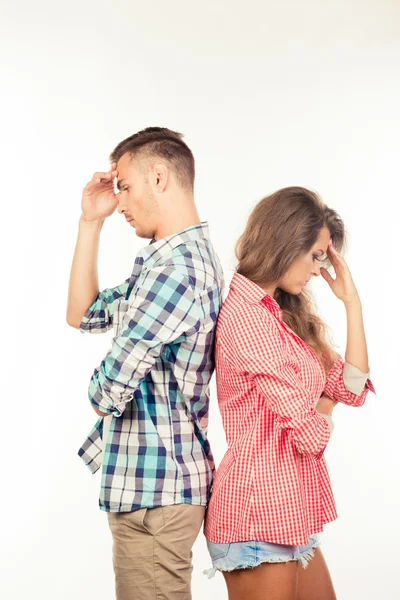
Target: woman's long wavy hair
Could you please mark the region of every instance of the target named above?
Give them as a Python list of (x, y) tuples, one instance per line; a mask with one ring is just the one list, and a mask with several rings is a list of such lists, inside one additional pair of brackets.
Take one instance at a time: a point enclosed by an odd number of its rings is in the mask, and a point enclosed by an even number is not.
[[(338, 251), (342, 250), (345, 240), (345, 231), (343, 221), (334, 210), (326, 206), (315, 192), (301, 187), (288, 187), (279, 190), (258, 202), (250, 214), (245, 230), (237, 242), (235, 250), (238, 261), (237, 272), (263, 287), (279, 281), (288, 270), (295, 259), (309, 252), (319, 236), (320, 230), (325, 226), (329, 229), (333, 243)], [(293, 295), (277, 287), (274, 297), (282, 309), (284, 322), (304, 341), (310, 345), (321, 361), (326, 371), (333, 365), (335, 355), (331, 343), (328, 338), (328, 327), (316, 313), (314, 303), (309, 293), (305, 289), (298, 295)], [(329, 267), (327, 260), (324, 266)]]

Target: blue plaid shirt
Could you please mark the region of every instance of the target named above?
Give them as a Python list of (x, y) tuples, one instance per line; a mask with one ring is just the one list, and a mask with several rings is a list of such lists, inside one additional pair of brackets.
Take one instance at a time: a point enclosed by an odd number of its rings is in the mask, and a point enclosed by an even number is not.
[(93, 406), (109, 415), (99, 419), (78, 453), (93, 474), (102, 466), (100, 508), (112, 512), (128, 512), (143, 508), (183, 503), (207, 505), (214, 466), (207, 436), (209, 394), (209, 384), (214, 368), (213, 349), (215, 326), (223, 295), (224, 280), (219, 260), (210, 242), (207, 223), (202, 223), (157, 241), (153, 241), (138, 253), (131, 277), (121, 286), (101, 292), (86, 313), (81, 324), (81, 332), (102, 333), (113, 327), (114, 335), (110, 350), (91, 378), (89, 389), (89, 399)]

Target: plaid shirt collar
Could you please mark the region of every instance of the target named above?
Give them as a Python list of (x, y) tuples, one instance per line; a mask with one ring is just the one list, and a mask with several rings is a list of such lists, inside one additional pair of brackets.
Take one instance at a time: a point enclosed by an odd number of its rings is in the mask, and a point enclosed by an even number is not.
[(202, 239), (209, 239), (209, 229), (208, 222), (203, 222), (199, 224), (190, 226), (178, 232), (159, 240), (152, 239), (149, 244), (140, 250), (136, 256), (125, 298), (129, 298), (135, 283), (143, 268), (150, 269), (154, 267), (159, 263), (163, 264), (167, 259), (174, 249), (181, 245), (191, 241), (198, 241)]
[(236, 272), (235, 272), (231, 282), (230, 287), (243, 297), (244, 300), (251, 303), (260, 303), (266, 306), (274, 316), (281, 320), (282, 320), (282, 310), (276, 300), (258, 285), (246, 277)]
[(164, 260), (174, 249), (181, 245), (190, 241), (196, 241), (209, 238), (209, 229), (208, 222), (205, 221), (199, 224), (190, 226), (187, 228), (164, 238), (157, 240), (153, 239), (149, 244), (139, 251), (137, 257), (141, 259), (146, 268), (151, 268), (157, 264), (160, 260)]

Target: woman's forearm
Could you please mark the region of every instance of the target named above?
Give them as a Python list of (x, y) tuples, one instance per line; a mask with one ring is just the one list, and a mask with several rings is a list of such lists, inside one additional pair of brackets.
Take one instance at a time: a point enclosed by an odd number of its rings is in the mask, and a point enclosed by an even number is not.
[(368, 354), (362, 312), (362, 306), (359, 297), (358, 297), (353, 300), (345, 304), (347, 319), (347, 344), (345, 357), (346, 361), (366, 374), (369, 369)]

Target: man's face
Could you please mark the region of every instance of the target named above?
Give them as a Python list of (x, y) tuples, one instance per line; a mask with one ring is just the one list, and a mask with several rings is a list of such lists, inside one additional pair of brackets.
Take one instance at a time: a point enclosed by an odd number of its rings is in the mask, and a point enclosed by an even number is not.
[(152, 239), (154, 236), (158, 215), (158, 206), (151, 188), (147, 172), (142, 164), (136, 158), (132, 159), (129, 153), (125, 153), (117, 163), (118, 177), (118, 189), (121, 191), (118, 195), (118, 210), (125, 218), (130, 225), (135, 228), (136, 233), (140, 238)]

